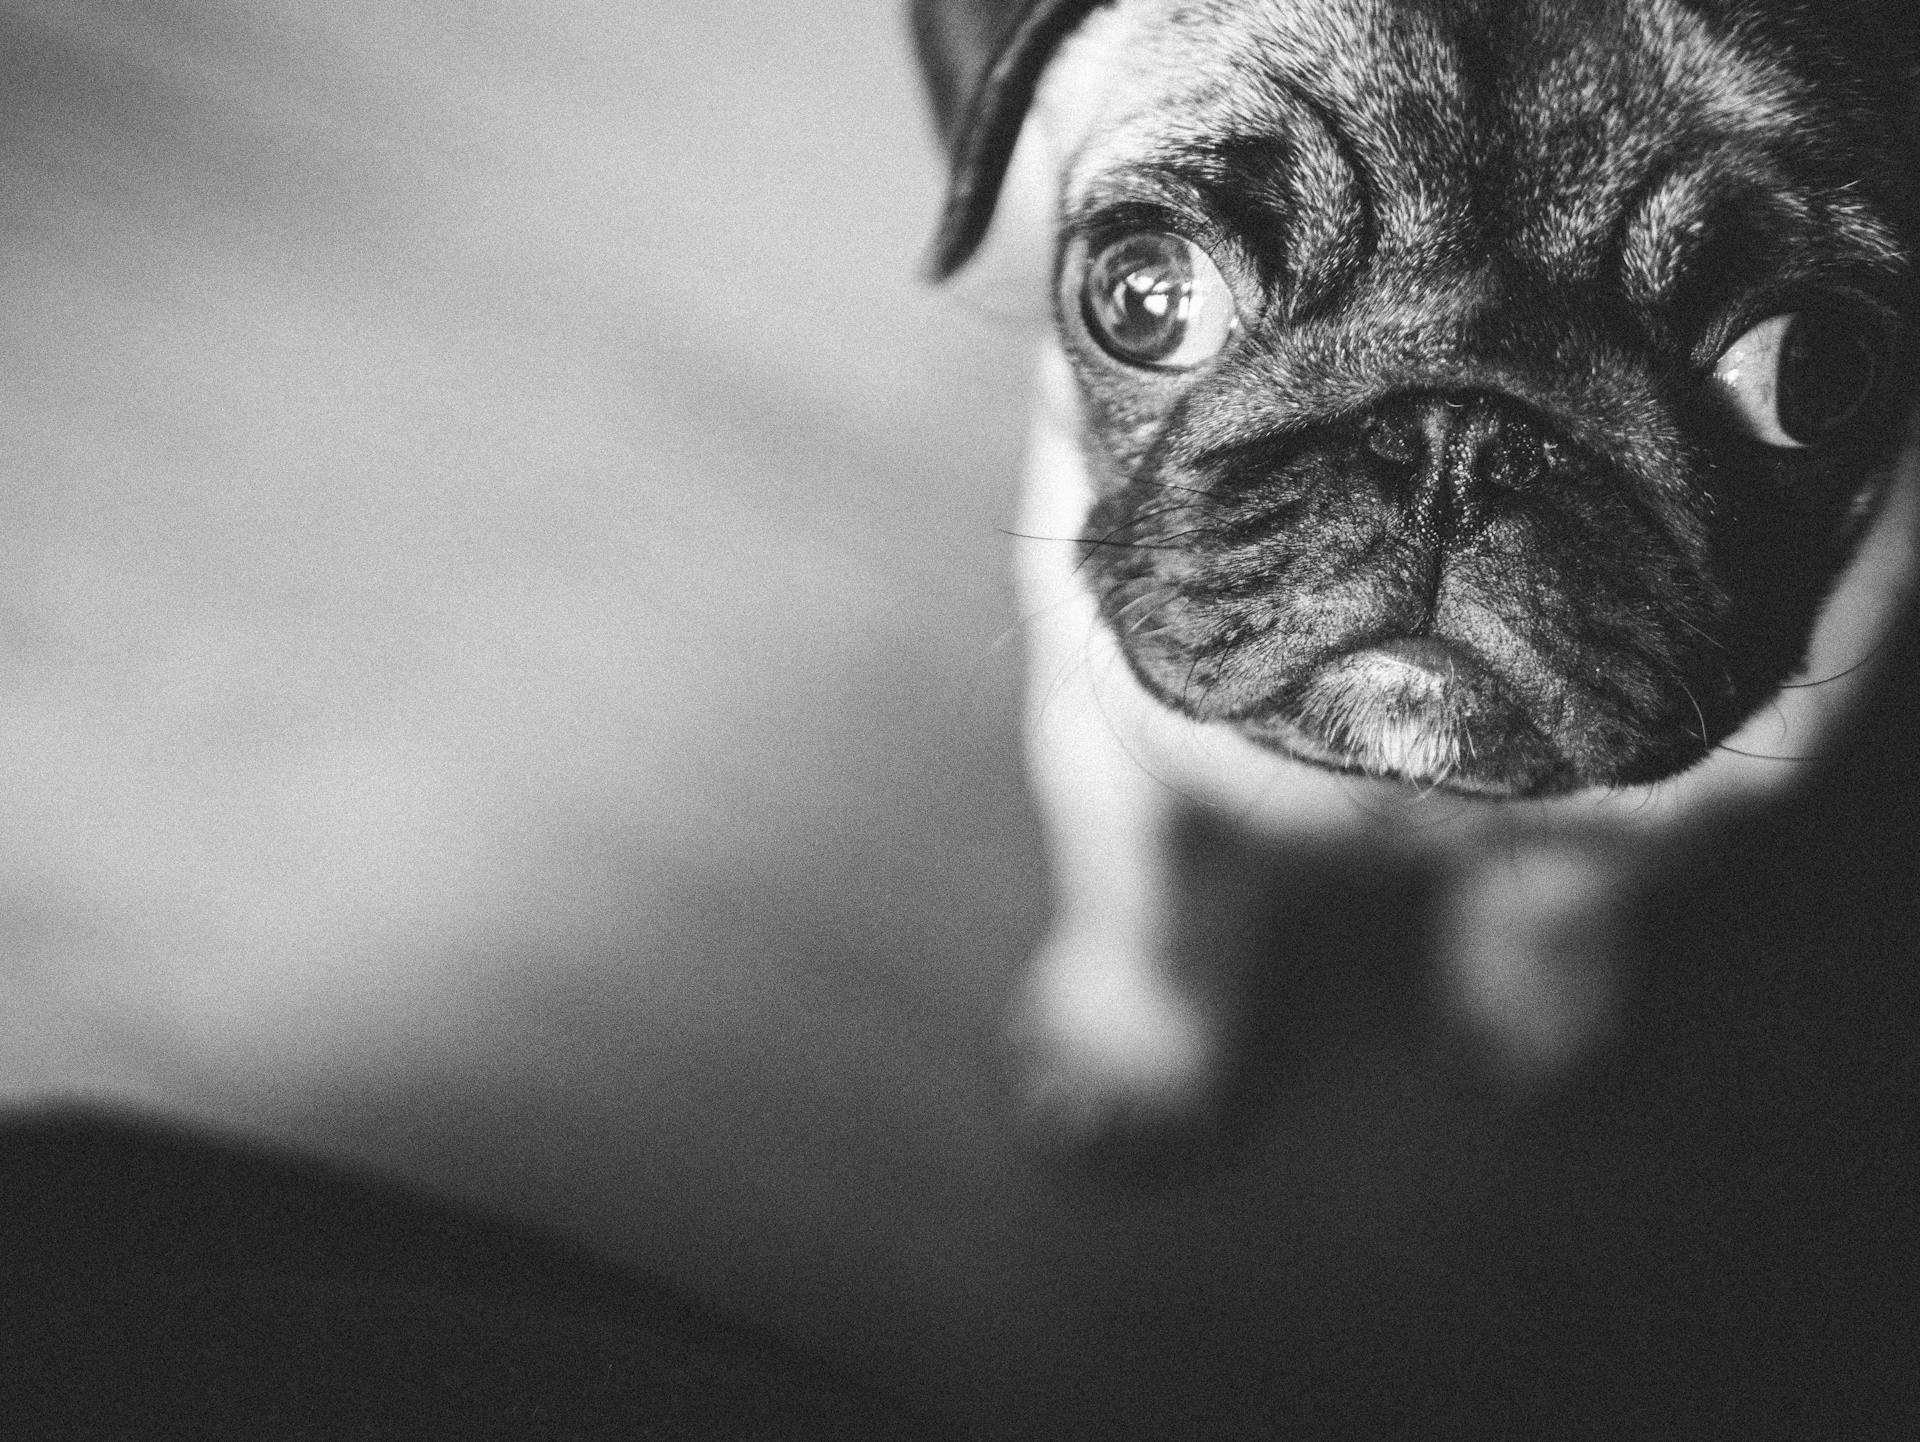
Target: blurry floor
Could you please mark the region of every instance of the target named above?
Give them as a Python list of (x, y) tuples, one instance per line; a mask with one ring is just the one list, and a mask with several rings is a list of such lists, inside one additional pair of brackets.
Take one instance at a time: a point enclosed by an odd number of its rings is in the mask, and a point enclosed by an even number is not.
[(1563, 1094), (1524, 1109), (1503, 1104), (1447, 1039), (1423, 974), (1359, 938), (1304, 972), (1268, 1114), (1239, 1159), (1159, 1181), (1038, 1166), (1010, 1136), (992, 1040), (1000, 995), (1040, 918), (1037, 841), (1019, 789), (1005, 536), (1022, 415), (1023, 342), (917, 284), (936, 180), (894, 6), (329, 5), (187, 0), (131, 7), (49, 1), (0, 18), (0, 455), (0, 1079), (18, 1101), (91, 1095), (315, 1148), (556, 1225), (997, 1437), (1439, 1436), (1443, 1423), (1518, 1426), (1504, 1435), (1870, 1437), (1908, 1434), (1920, 1224), (1907, 1178), (1916, 1154), (1913, 650), (1890, 702), (1821, 801), (1706, 856), (1662, 898), (1622, 1049)]
[(812, 1359), (543, 1231), (259, 1144), (242, 1147), (155, 1120), (99, 1117), (68, 1111), (0, 1121), (0, 1251), (8, 1260), (0, 1307), (0, 1435), (39, 1442), (190, 1437), (199, 1442), (293, 1442), (320, 1438), (606, 1442), (773, 1442), (930, 1442), (950, 1435), (923, 1416), (837, 1378)]

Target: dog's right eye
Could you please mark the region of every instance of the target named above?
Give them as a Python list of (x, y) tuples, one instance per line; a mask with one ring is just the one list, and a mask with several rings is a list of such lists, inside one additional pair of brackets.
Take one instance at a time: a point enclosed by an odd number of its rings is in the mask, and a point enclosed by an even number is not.
[(1781, 449), (1805, 449), (1827, 440), (1858, 413), (1873, 389), (1878, 369), (1875, 347), (1859, 328), (1836, 319), (1805, 312), (1774, 316), (1749, 329), (1728, 348), (1715, 367), (1711, 382), (1743, 429), (1762, 443)]
[(1082, 312), (1089, 332), (1105, 350), (1126, 363), (1163, 369), (1190, 369), (1223, 349), (1237, 322), (1232, 294), (1217, 266), (1203, 249), (1182, 237), (1164, 232), (1139, 232), (1107, 244), (1094, 255), (1087, 269), (1082, 294)]

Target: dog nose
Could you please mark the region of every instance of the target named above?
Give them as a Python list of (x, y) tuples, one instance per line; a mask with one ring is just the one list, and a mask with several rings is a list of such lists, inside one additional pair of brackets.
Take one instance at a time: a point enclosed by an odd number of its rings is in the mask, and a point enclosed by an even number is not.
[(1364, 447), (1378, 463), (1377, 474), (1386, 499), (1401, 509), (1415, 535), (1430, 544), (1458, 539), (1480, 528), (1495, 510), (1542, 477), (1557, 446), (1539, 421), (1512, 403), (1487, 396), (1418, 395), (1392, 399), (1373, 410), (1361, 425)]

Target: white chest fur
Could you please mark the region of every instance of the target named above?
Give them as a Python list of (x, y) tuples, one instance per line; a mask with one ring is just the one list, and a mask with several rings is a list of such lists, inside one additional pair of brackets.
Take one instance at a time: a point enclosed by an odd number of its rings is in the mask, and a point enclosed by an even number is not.
[(1081, 451), (1077, 393), (1065, 358), (1050, 344), (1042, 356), (1017, 564), (1029, 638), (1028, 755), (1053, 863), (1058, 912), (1018, 1009), (1017, 1032), (1031, 1060), (1034, 1101), (1071, 1134), (1202, 1110), (1222, 1078), (1224, 1034), (1217, 989), (1191, 986), (1169, 967), (1180, 883), (1171, 860), (1172, 832), (1183, 809), (1199, 808), (1279, 855), (1364, 848), (1442, 873), (1437, 973), (1462, 1019), (1487, 1039), (1494, 1062), (1519, 1081), (1560, 1071), (1605, 1032), (1618, 986), (1621, 915), (1659, 860), (1733, 811), (1776, 796), (1808, 774), (1873, 680), (1875, 650), (1912, 599), (1920, 543), (1920, 458), (1911, 447), (1856, 558), (1822, 612), (1803, 673), (1702, 763), (1659, 784), (1532, 800), (1489, 800), (1325, 771), (1261, 748), (1228, 728), (1194, 722), (1153, 699), (1134, 678), (1078, 569), (1076, 543), (1093, 497)]

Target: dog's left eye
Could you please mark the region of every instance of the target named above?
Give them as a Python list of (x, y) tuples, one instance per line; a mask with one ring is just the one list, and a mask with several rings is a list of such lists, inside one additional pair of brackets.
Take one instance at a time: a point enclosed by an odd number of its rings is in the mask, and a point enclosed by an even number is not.
[(1185, 369), (1199, 364), (1223, 349), (1235, 326), (1234, 299), (1219, 269), (1203, 249), (1180, 236), (1161, 232), (1139, 232), (1108, 244), (1095, 254), (1086, 271), (1081, 306), (1088, 330), (1105, 350), (1124, 362), (1164, 369)]
[(1857, 414), (1873, 389), (1877, 371), (1876, 350), (1858, 326), (1807, 312), (1770, 317), (1741, 335), (1718, 360), (1711, 382), (1743, 428), (1760, 442), (1780, 449), (1805, 449), (1824, 441)]

